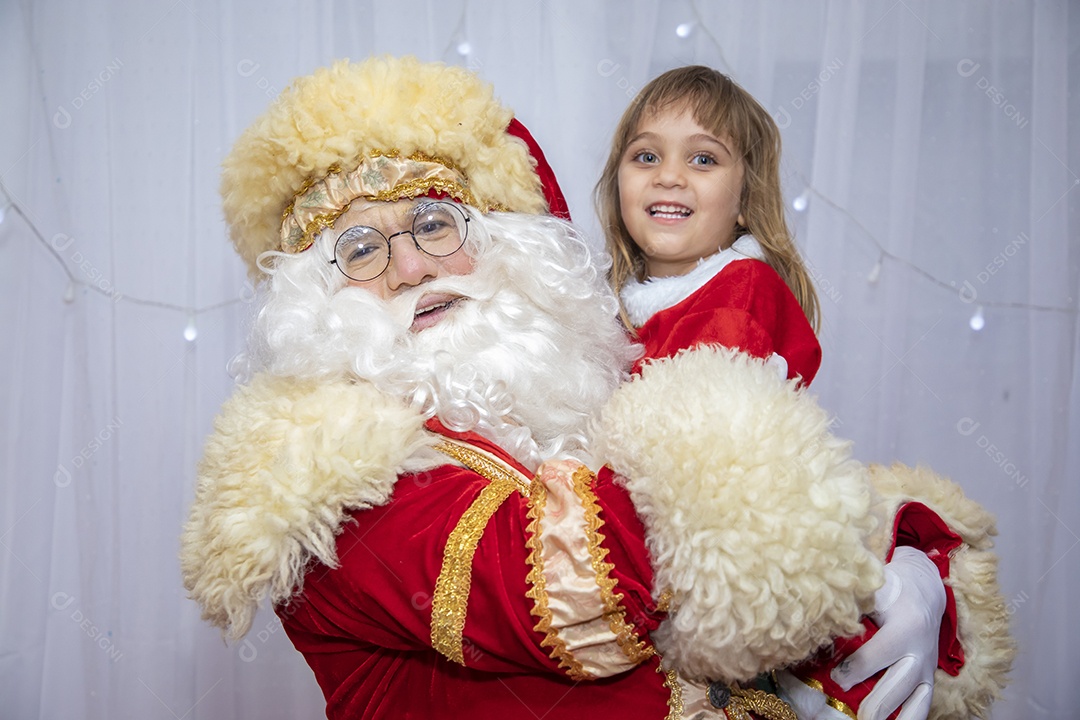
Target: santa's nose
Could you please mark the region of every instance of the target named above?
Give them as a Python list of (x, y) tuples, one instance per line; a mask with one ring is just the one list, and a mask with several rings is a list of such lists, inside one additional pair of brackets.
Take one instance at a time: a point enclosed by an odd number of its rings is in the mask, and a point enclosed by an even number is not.
[(405, 287), (413, 287), (438, 276), (439, 265), (436, 259), (419, 249), (410, 233), (403, 233), (390, 238), (391, 251), (386, 276), (387, 288), (393, 292)]

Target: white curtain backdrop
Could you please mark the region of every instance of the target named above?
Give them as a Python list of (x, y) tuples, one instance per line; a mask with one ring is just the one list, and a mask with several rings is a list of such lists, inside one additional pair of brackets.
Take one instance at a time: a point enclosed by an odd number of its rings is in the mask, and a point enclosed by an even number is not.
[(926, 464), (953, 478), (998, 516), (1001, 579), (1020, 650), (1006, 699), (994, 708), (993, 718), (1080, 718), (1080, 641), (1073, 607), (1080, 594), (1080, 412), (1078, 314), (1080, 162), (1080, 7), (1067, 1), (934, 3), (924, 0), (773, 2), (611, 2), (416, 0), (405, 3), (170, 0), (0, 1), (0, 211), (0, 394), (0, 719), (323, 718), (323, 700), (312, 675), (267, 610), (244, 642), (228, 646), (204, 623), (180, 584), (177, 551), (204, 437), (232, 385), (225, 364), (241, 347), (253, 293), (226, 239), (217, 194), (219, 164), (236, 137), (290, 80), (341, 57), (409, 53), (477, 69), (535, 134), (560, 178), (576, 220), (596, 233), (590, 195), (620, 111), (648, 78), (677, 65), (703, 62), (731, 74), (772, 111), (783, 131), (785, 187), (791, 220), (822, 296), (824, 366), (813, 388), (864, 461)]

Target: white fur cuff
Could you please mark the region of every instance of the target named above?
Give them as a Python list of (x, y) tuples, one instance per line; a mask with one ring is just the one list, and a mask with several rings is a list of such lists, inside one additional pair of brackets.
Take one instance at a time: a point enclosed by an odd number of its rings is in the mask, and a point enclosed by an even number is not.
[(258, 375), (250, 385), (240, 388), (221, 410), (200, 467), (196, 496), (181, 539), (181, 565), (186, 589), (203, 608), (203, 617), (236, 640), (246, 634), (261, 600), (283, 601), (300, 588), (306, 563), (313, 557), (330, 566), (336, 565), (335, 539), (347, 510), (381, 505), (389, 499), (398, 473), (412, 456), (430, 443), (419, 415), (367, 384), (344, 382), (306, 382)]
[(653, 636), (666, 664), (688, 678), (733, 681), (748, 679), (763, 671), (805, 658), (834, 637), (858, 632), (860, 615), (872, 607), (873, 593), (882, 581), (882, 565), (866, 545), (876, 525), (869, 512), (871, 495), (865, 469), (849, 458), (848, 446), (828, 433), (828, 419), (812, 397), (778, 378), (774, 369), (744, 353), (716, 347), (705, 347), (646, 365), (641, 376), (620, 388), (605, 409), (597, 430), (597, 451), (620, 474), (644, 523), (655, 572), (655, 592), (673, 591), (672, 613)]
[[(920, 501), (938, 515), (950, 529), (961, 537), (964, 543), (950, 555), (950, 573), (946, 581), (953, 590), (956, 603), (958, 629), (957, 635), (965, 655), (964, 665), (957, 676), (951, 676), (939, 669), (935, 672), (935, 684), (929, 720), (965, 720), (972, 717), (986, 717), (990, 707), (1005, 687), (1016, 649), (1009, 630), (1009, 612), (997, 581), (997, 558), (992, 549), (992, 538), (996, 533), (995, 520), (987, 510), (965, 496), (959, 485), (924, 468), (912, 468), (897, 464), (890, 467), (872, 465), (870, 469), (873, 484), (879, 496), (880, 513), (890, 521), (886, 527), (890, 530), (898, 508), (908, 501)], [(891, 533), (885, 532), (877, 535), (876, 542), (879, 552), (884, 552), (891, 541)]]

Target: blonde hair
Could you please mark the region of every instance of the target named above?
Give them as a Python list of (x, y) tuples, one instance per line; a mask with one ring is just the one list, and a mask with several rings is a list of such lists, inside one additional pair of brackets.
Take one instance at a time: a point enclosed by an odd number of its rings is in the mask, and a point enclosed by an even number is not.
[[(689, 109), (697, 123), (718, 136), (729, 135), (743, 161), (745, 172), (740, 209), (746, 226), (736, 226), (736, 237), (751, 233), (761, 245), (767, 263), (778, 273), (794, 294), (815, 332), (819, 328), (820, 304), (805, 264), (798, 252), (786, 222), (779, 176), (781, 141), (779, 131), (771, 115), (745, 90), (724, 74), (705, 66), (687, 66), (666, 72), (646, 85), (625, 111), (614, 134), (611, 151), (594, 193), (594, 198), (612, 261), (609, 279), (617, 296), (630, 276), (644, 281), (645, 257), (630, 235), (621, 216), (618, 177), (619, 168), (627, 147), (644, 117), (673, 107)], [(625, 311), (621, 310), (622, 322), (632, 328)]]

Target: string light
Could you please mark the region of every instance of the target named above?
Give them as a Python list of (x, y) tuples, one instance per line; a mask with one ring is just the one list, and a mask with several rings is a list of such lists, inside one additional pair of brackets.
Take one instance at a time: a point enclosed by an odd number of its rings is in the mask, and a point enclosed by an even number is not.
[[(850, 212), (812, 186), (807, 179), (799, 173), (794, 173), (805, 185), (805, 193), (812, 195), (843, 215), (862, 231), (863, 236), (875, 247), (879, 254), (879, 259), (868, 275), (868, 281), (872, 284), (876, 283), (886, 259), (896, 262), (907, 267), (930, 282), (944, 289), (964, 302), (971, 302), (971, 299), (965, 301), (958, 293), (955, 282), (951, 284), (941, 280), (920, 266), (888, 251), (869, 229), (864, 225)], [(985, 301), (979, 306), (971, 320), (972, 329), (981, 329), (985, 324), (985, 319), (982, 313), (983, 307), (996, 307), (1027, 310), (1058, 312), (1074, 315), (1077, 311), (1070, 307), (1039, 305), (1024, 303)]]
[(882, 267), (882, 259), (881, 256), (872, 268), (867, 278), (867, 282), (872, 285), (877, 283)]
[(976, 307), (976, 309), (973, 315), (969, 321), (969, 325), (972, 330), (977, 332), (982, 330), (985, 326), (985, 319), (982, 305)]
[(0, 206), (0, 223), (1, 225), (4, 221), (8, 207), (9, 206)]
[(156, 307), (185, 313), (189, 319), (182, 336), (192, 343), (197, 337), (196, 317), (201, 314), (250, 301), (255, 295), (246, 286), (241, 292), (241, 296), (202, 307), (194, 307), (130, 296), (118, 292), (108, 284), (92, 283), (82, 280), (73, 273), (67, 262), (53, 245), (47, 241), (35, 223), (15, 200), (1, 181), (0, 190), (9, 203), (3, 210), (10, 210), (21, 218), (30, 230), (35, 239), (49, 252), (68, 278), (62, 299), (65, 304), (73, 304), (77, 295), (77, 289), (81, 287), (107, 297), (115, 302), (124, 302), (139, 305)]
[(449, 42), (444, 53), (445, 54), (453, 47), (457, 54), (464, 58), (470, 58), (473, 52), (473, 48), (465, 32), (467, 4), (463, 4), (455, 26), (449, 37)]
[(679, 24), (675, 30), (677, 36), (684, 39), (689, 37), (693, 31), (696, 23), (692, 21)]
[(188, 321), (183, 333), (184, 339), (189, 342), (193, 342), (199, 337), (194, 314), (188, 314)]
[(792, 206), (795, 211), (802, 212), (806, 210), (808, 206), (809, 192), (808, 190), (804, 190), (801, 194), (796, 197), (792, 202)]

